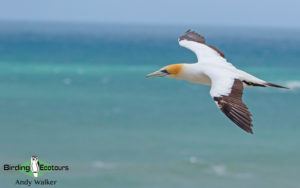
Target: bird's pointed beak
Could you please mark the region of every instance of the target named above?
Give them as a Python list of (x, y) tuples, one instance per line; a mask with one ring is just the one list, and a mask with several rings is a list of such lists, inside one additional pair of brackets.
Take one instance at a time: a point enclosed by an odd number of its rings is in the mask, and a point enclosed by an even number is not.
[(146, 74), (146, 78), (157, 77), (163, 77), (167, 75), (166, 73), (162, 72), (159, 70), (160, 71), (156, 71), (147, 75)]

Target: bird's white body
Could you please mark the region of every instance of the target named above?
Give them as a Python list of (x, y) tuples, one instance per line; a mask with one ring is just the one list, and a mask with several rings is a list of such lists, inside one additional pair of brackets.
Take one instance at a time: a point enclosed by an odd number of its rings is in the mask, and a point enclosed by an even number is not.
[[(208, 63), (191, 63), (193, 64), (184, 63), (182, 69), (178, 75), (174, 76), (174, 78), (186, 80), (190, 82), (200, 84), (207, 85), (211, 85), (212, 83), (211, 79), (215, 78), (216, 79), (220, 78), (220, 82), (222, 79), (223, 81), (232, 80), (235, 78), (240, 79), (238, 80), (245, 81), (250, 83), (263, 84), (267, 82), (265, 81), (260, 79), (250, 74), (236, 68), (231, 64), (229, 63), (224, 64)], [(250, 85), (244, 84), (244, 86), (248, 87)], [(220, 92), (223, 94), (231, 92), (229, 91), (224, 93)], [(226, 79), (226, 78), (230, 78), (231, 79)]]

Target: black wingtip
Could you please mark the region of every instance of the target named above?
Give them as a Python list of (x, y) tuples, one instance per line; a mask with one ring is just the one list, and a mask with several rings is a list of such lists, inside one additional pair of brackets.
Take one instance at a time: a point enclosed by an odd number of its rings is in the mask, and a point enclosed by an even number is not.
[(252, 129), (248, 130), (250, 131), (246, 131), (249, 133), (253, 135), (254, 134)]
[(205, 38), (196, 32), (191, 30), (192, 29), (188, 29), (183, 35), (179, 37), (179, 41), (184, 40), (192, 41), (205, 44)]

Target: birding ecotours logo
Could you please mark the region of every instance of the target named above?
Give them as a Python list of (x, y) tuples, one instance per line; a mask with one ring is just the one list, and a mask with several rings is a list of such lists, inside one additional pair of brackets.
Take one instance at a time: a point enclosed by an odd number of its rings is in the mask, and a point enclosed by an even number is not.
[(13, 165), (9, 164), (4, 164), (3, 167), (4, 171), (18, 171), (35, 178), (37, 178), (44, 175), (45, 173), (53, 171), (67, 171), (69, 170), (69, 166), (64, 166), (52, 165), (42, 161), (38, 159), (38, 156), (32, 156), (30, 160), (31, 161), (26, 162), (22, 164)]
[(38, 158), (37, 156), (33, 156), (31, 157), (31, 161), (30, 168), (32, 173), (35, 178), (39, 177), (38, 176), (39, 168), (39, 163)]

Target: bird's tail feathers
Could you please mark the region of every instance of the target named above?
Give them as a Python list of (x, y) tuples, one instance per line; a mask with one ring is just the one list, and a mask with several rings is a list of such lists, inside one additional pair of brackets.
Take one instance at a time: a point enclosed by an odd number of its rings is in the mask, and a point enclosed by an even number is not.
[(275, 84), (266, 82), (265, 85), (269, 86), (274, 87), (280, 88), (289, 89), (289, 88)]
[(244, 85), (249, 87), (253, 86), (260, 87), (264, 87), (268, 86), (280, 88), (289, 89), (289, 88), (275, 84), (267, 82), (256, 77), (250, 74), (240, 70), (238, 70), (239, 76), (240, 74), (240, 79), (244, 84)]

